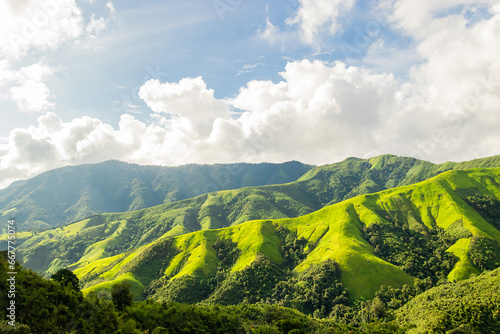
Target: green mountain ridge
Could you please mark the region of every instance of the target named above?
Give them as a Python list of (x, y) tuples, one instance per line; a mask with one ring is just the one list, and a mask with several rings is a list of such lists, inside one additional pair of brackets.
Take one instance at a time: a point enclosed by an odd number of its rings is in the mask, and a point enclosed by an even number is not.
[[(91, 261), (127, 252), (148, 244), (158, 239), (188, 233), (193, 231), (231, 226), (255, 219), (270, 219), (296, 217), (313, 212), (325, 206), (362, 193), (367, 193), (401, 184), (408, 184), (452, 168), (460, 169), (472, 166), (500, 166), (500, 156), (459, 163), (450, 163), (436, 165), (411, 158), (403, 158), (389, 155), (366, 159), (351, 158), (339, 163), (317, 167), (309, 171), (297, 181), (286, 184), (247, 188), (211, 193), (189, 199), (131, 212), (96, 215), (68, 226), (42, 232), (32, 232), (18, 233), (18, 247), (24, 263), (29, 268), (49, 274), (60, 268), (82, 261)], [(5, 236), (0, 241), (0, 248), (4, 248)]]
[[(479, 271), (472, 261), (470, 245), (477, 237), (500, 242), (499, 221), (486, 219), (467, 202), (471, 196), (486, 195), (498, 202), (500, 198), (500, 167), (446, 172), (420, 183), (356, 197), (296, 218), (267, 219), (251, 221), (221, 229), (204, 230), (171, 237), (167, 235), (126, 252), (106, 257), (105, 245), (111, 244), (111, 239), (82, 248), (78, 260), (69, 265), (84, 285), (85, 292), (107, 290), (114, 284), (125, 281), (130, 282), (135, 293), (161, 300), (167, 296), (192, 296), (190, 302), (208, 300), (220, 303), (222, 297), (232, 293), (231, 285), (261, 268), (283, 272), (291, 269), (288, 277), (300, 274), (328, 260), (332, 260), (339, 265), (341, 282), (353, 299), (371, 299), (381, 285), (400, 286), (413, 283), (411, 259), (393, 260), (391, 264), (376, 247), (376, 242), (367, 236), (376, 225), (387, 231), (399, 227), (403, 231), (413, 231), (424, 240), (432, 231), (442, 230), (454, 240), (451, 246), (433, 254), (424, 254), (426, 266), (434, 255), (446, 258), (445, 252), (456, 259), (441, 279), (462, 280)], [(50, 247), (66, 236), (75, 236), (79, 231), (102, 230), (106, 224), (99, 225), (98, 217), (60, 228), (56, 237), (48, 240), (45, 232), (23, 244), (27, 264), (37, 263), (34, 258), (47, 260), (46, 266), (56, 267), (68, 256), (52, 259), (49, 255)], [(304, 240), (300, 261), (286, 267), (283, 247), (287, 239), (280, 235), (284, 229), (295, 242)], [(238, 254), (226, 269), (221, 271), (222, 259), (213, 245), (226, 240)], [(212, 279), (215, 274), (220, 276), (218, 283), (207, 287), (205, 291), (193, 293), (205, 281)], [(106, 227), (114, 233), (126, 225), (126, 221), (117, 221)], [(257, 294), (270, 295), (269, 291), (253, 290), (249, 288), (247, 297)], [(382, 246), (391, 246), (394, 240), (383, 239)], [(118, 232), (113, 242), (122, 243)], [(273, 277), (264, 272), (264, 277)], [(82, 239), (89, 235), (82, 233)], [(236, 303), (244, 300), (232, 300)]]
[(45, 229), (83, 219), (98, 213), (131, 211), (193, 197), (212, 191), (242, 188), (240, 187), (285, 183), (295, 180), (313, 167), (295, 161), (278, 164), (263, 163), (259, 164), (245, 164), (187, 165), (178, 167), (144, 166), (116, 161), (109, 161), (97, 164), (66, 167), (47, 172), (25, 181), (18, 181), (7, 188), (0, 191), (0, 215), (8, 218), (16, 217), (18, 222), (17, 227), (18, 231), (37, 229)]
[[(280, 164), (253, 164), (189, 165), (177, 167), (142, 166), (113, 161), (98, 164), (69, 167), (47, 172), (29, 180), (16, 182), (6, 189), (0, 190), (0, 214), (6, 219), (13, 217), (18, 219), (17, 231), (46, 229), (80, 220), (95, 214), (110, 212), (127, 212), (192, 198), (209, 192), (258, 186), (291, 183), (282, 189), (275, 188), (287, 197), (289, 192), (296, 193), (291, 197), (304, 205), (296, 212), (282, 212), (281, 217), (291, 217), (314, 211), (323, 207), (355, 196), (422, 181), (447, 170), (480, 167), (500, 167), (500, 156), (473, 160), (459, 163), (449, 162), (437, 165), (412, 158), (384, 155), (368, 159), (350, 158), (338, 163), (313, 168), (298, 162), (291, 162)], [(246, 220), (266, 217), (249, 214)], [(213, 216), (213, 222), (217, 224), (218, 218)], [(277, 218), (275, 214), (268, 218)], [(284, 211), (278, 206), (277, 211)], [(229, 225), (225, 222), (220, 227)]]

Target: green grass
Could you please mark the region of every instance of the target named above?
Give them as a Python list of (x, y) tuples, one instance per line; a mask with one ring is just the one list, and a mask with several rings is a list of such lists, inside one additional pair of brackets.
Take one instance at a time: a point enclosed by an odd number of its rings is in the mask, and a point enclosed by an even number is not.
[(112, 280), (100, 283), (88, 288), (83, 289), (82, 292), (86, 295), (92, 292), (97, 293), (102, 290), (107, 291), (111, 291), (111, 287), (115, 284), (124, 282), (125, 281), (131, 284), (131, 291), (134, 296), (140, 296), (145, 287), (132, 273), (126, 273)]
[(459, 258), (459, 262), (455, 266), (448, 276), (448, 280), (452, 282), (461, 280), (469, 278), (471, 274), (479, 274), (479, 270), (474, 266), (468, 255), (471, 238), (463, 238), (458, 240), (458, 241), (446, 251), (452, 253)]

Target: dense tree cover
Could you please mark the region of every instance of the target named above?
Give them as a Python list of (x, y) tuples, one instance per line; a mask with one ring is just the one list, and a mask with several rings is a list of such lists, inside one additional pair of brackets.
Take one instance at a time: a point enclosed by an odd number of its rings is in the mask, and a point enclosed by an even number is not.
[(130, 290), (131, 286), (129, 282), (124, 281), (119, 283), (114, 284), (111, 289), (111, 295), (113, 303), (120, 312), (126, 307), (132, 305), (133, 296)]
[[(38, 274), (30, 270), (26, 270), (16, 262), (15, 269), (15, 298), (9, 298), (5, 292), (8, 291), (7, 278), (13, 276), (6, 274), (9, 272), (4, 252), (0, 258), (0, 320), (6, 320), (6, 313), (7, 305), (11, 300), (15, 300), (16, 323), (26, 325), (30, 330), (25, 333), (55, 333), (76, 331), (80, 333), (114, 333), (118, 328), (118, 317), (111, 302), (102, 301), (95, 299), (84, 298), (81, 292), (77, 290), (70, 284), (65, 285), (55, 280), (48, 280), (43, 278)], [(12, 326), (4, 323), (1, 328), (5, 331), (12, 330)]]
[(281, 226), (275, 231), (281, 240), (281, 251), (284, 261), (283, 265), (287, 268), (291, 269), (297, 266), (307, 255), (305, 251), (305, 248), (307, 244), (307, 240), (304, 238), (297, 238), (295, 234), (292, 233), (287, 229)]
[(71, 288), (72, 286), (76, 291), (80, 290), (78, 277), (71, 271), (67, 269), (60, 269), (60, 270), (55, 273), (55, 274), (51, 276), (51, 279), (60, 282), (63, 287), (67, 286), (71, 284)]
[(291, 307), (300, 311), (306, 314), (312, 314), (316, 317), (321, 318), (327, 317), (330, 313), (335, 305), (347, 305), (349, 301), (347, 290), (343, 286), (340, 279), (340, 271), (337, 264), (333, 261), (329, 260), (312, 267), (297, 275), (292, 275), (287, 280), (283, 280), (277, 283), (273, 289), (271, 302), (282, 306)]
[(457, 238), (446, 233), (437, 227), (426, 232), (420, 232), (409, 229), (407, 225), (399, 222), (396, 218), (394, 222), (382, 224), (375, 224), (362, 228), (366, 239), (375, 249), (375, 254), (389, 262), (396, 265), (415, 278), (424, 279), (428, 278), (435, 284), (441, 280), (445, 280), (447, 276), (452, 269), (457, 260), (454, 255), (446, 252), (449, 247), (453, 245)]
[(445, 284), (431, 289), (419, 295), (395, 312), (395, 319), (400, 324), (411, 324), (416, 326), (415, 333), (500, 333), (500, 268), (493, 271), (487, 271), (479, 276), (452, 284)]
[(500, 267), (500, 244), (498, 241), (488, 238), (484, 237), (474, 236), (471, 241), (469, 248), (469, 256), (475, 266), (481, 270), (492, 270), (496, 268)]
[(500, 230), (500, 202), (496, 199), (489, 195), (475, 194), (475, 195), (467, 197), (466, 202), (480, 214), (484, 218), (490, 223)]

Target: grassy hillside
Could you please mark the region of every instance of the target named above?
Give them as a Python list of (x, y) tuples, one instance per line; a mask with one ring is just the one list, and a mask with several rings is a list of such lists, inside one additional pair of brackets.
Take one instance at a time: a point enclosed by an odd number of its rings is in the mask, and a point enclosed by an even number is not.
[[(229, 289), (228, 284), (247, 284), (241, 281), (245, 275), (254, 275), (259, 267), (274, 270), (279, 274), (291, 270), (288, 275), (296, 276), (325, 261), (332, 260), (338, 264), (341, 282), (352, 298), (372, 298), (381, 285), (401, 286), (410, 283), (424, 270), (440, 272), (436, 279), (458, 280), (467, 278), (481, 269), (474, 263), (488, 263), (495, 267), (496, 258), (476, 259), (472, 253), (489, 254), (480, 250), (484, 245), (475, 241), (486, 239), (497, 245), (500, 240), (500, 216), (489, 216), (485, 213), (498, 208), (500, 196), (500, 168), (448, 171), (425, 182), (356, 197), (301, 217), (251, 221), (222, 229), (200, 231), (173, 237), (164, 237), (123, 254), (107, 257), (100, 247), (94, 245), (82, 250), (81, 256), (71, 267), (85, 284), (86, 292), (109, 288), (113, 284), (120, 281), (130, 281), (135, 292), (144, 292), (160, 299), (168, 295), (187, 293), (217, 277), (215, 284), (206, 283), (206, 289), (193, 296), (194, 300), (214, 300), (214, 295), (224, 295), (221, 289)], [(485, 206), (482, 214), (474, 208), (474, 195), (486, 195), (493, 200), (493, 207)], [(95, 222), (88, 220), (65, 227), (61, 232), (69, 234), (80, 224), (96, 224), (95, 228), (103, 228)], [(272, 286), (265, 290), (248, 286), (248, 297), (256, 293), (271, 296)], [(37, 250), (50, 249), (50, 243), (58, 243), (55, 238), (40, 243)], [(305, 242), (295, 252), (295, 261), (288, 255), (301, 240)], [(224, 252), (216, 244), (226, 240), (230, 244)], [(117, 222), (108, 227), (110, 233), (119, 229)], [(268, 272), (257, 272), (261, 277), (267, 277)], [(63, 261), (63, 257), (52, 261)], [(410, 244), (415, 246), (408, 250)]]

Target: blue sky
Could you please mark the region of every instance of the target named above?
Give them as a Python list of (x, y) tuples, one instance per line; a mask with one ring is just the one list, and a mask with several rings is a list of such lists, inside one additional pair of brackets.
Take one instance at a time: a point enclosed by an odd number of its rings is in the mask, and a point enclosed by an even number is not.
[[(54, 109), (64, 121), (83, 116), (96, 117), (116, 125), (122, 112), (130, 111), (123, 103), (130, 102), (140, 107), (133, 111), (140, 114), (139, 119), (146, 120), (149, 112), (144, 102), (137, 97), (137, 89), (148, 79), (157, 78), (163, 81), (178, 81), (183, 78), (202, 76), (207, 85), (214, 90), (217, 98), (233, 97), (249, 80), (281, 80), (279, 74), (289, 60), (318, 59), (329, 61), (342, 60), (361, 65), (367, 48), (345, 52), (339, 46), (343, 43), (352, 44), (361, 30), (365, 34), (366, 22), (372, 20), (369, 1), (360, 1), (340, 19), (345, 26), (337, 35), (322, 38), (320, 50), (316, 46), (304, 45), (292, 39), (277, 45), (271, 45), (257, 37), (258, 32), (265, 29), (267, 18), (282, 30), (294, 30), (286, 25), (285, 20), (293, 15), (299, 6), (298, 1), (266, 1), (230, 0), (208, 1), (201, 0), (179, 1), (164, 1), (122, 1), (113, 3), (116, 13), (112, 16), (102, 1), (90, 4), (83, 1), (77, 2), (85, 19), (91, 16), (109, 18), (110, 22), (97, 39), (84, 41), (84, 47), (77, 45), (64, 45), (48, 52), (34, 52), (26, 57), (25, 64), (42, 59), (49, 65), (59, 70), (48, 82), (56, 104)], [(15, 126), (28, 126), (36, 123), (37, 113), (11, 115)], [(390, 35), (391, 42), (402, 44), (398, 37), (380, 23), (380, 34)], [(13, 126), (3, 123), (1, 137), (7, 137)], [(12, 102), (2, 101), (2, 110), (16, 109)]]
[(366, 157), (384, 153), (400, 154), (438, 162), (498, 154), (498, 84), (499, 6), (493, 1), (452, 0), (440, 3), (429, 0), (376, 1), (334, 0), (263, 1), (233, 0), (142, 1), (54, 0), (49, 2), (1, 0), (0, 49), (0, 159), (1, 185), (61, 166), (115, 159), (144, 164), (176, 165), (186, 163), (247, 162), (297, 160), (314, 164), (331, 163), (349, 156)]

